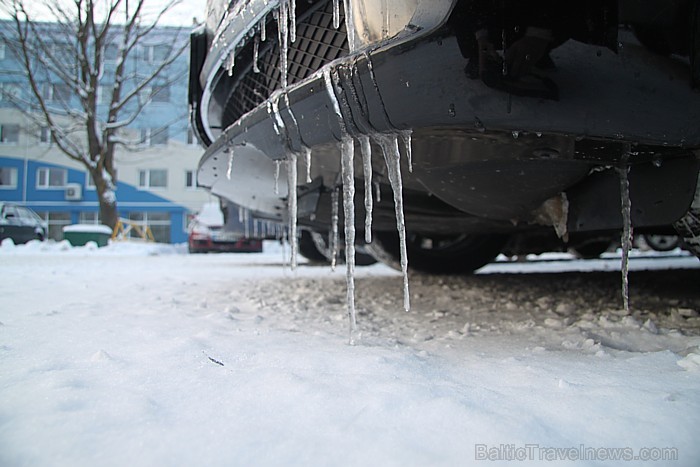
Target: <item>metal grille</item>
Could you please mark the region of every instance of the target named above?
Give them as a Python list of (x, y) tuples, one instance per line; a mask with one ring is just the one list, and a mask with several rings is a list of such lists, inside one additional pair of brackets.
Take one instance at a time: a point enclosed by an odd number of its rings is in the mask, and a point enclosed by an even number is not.
[[(298, 21), (296, 42), (290, 44), (288, 51), (288, 84), (291, 85), (306, 78), (331, 61), (348, 54), (347, 36), (341, 10), (341, 25), (339, 29), (333, 28), (332, 13), (332, 0), (309, 12)], [(280, 86), (280, 51), (276, 35), (260, 43), (258, 63), (259, 73), (254, 72), (251, 53), (251, 61), (237, 71), (242, 71), (233, 76), (234, 81), (226, 104), (222, 122), (225, 128), (262, 103)]]

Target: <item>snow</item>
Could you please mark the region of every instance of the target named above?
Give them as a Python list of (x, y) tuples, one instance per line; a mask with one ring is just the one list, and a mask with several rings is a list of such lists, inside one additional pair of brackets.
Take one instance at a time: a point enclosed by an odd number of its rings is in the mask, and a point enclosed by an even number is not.
[(104, 225), (86, 224), (73, 224), (62, 228), (62, 232), (94, 233), (99, 233), (106, 234), (112, 236), (112, 229), (108, 226)]
[[(104, 248), (72, 247), (66, 243), (3, 244), (0, 250), (0, 465), (104, 466), (203, 465), (544, 465), (539, 456), (555, 455), (551, 448), (570, 448), (568, 455), (612, 452), (600, 449), (629, 448), (635, 456), (644, 448), (676, 449), (678, 461), (605, 461), (551, 462), (547, 465), (656, 465), (695, 466), (700, 464), (700, 448), (694, 436), (700, 421), (700, 262), (686, 255), (630, 255), (630, 312), (622, 310), (619, 293), (619, 252), (595, 261), (573, 261), (566, 255), (541, 255), (526, 263), (500, 261), (469, 277), (411, 276), (412, 312), (402, 311), (402, 274), (380, 265), (356, 269), (358, 343), (348, 346), (344, 272), (313, 266), (284, 268), (283, 246), (266, 241), (264, 254), (187, 255), (185, 245), (114, 243)], [(502, 456), (520, 453), (529, 445), (535, 460), (513, 463), (475, 461), (477, 455)]]
[(219, 202), (209, 202), (203, 204), (200, 210), (196, 215), (196, 220), (204, 225), (216, 227), (217, 226), (223, 226), (224, 222), (224, 218)]

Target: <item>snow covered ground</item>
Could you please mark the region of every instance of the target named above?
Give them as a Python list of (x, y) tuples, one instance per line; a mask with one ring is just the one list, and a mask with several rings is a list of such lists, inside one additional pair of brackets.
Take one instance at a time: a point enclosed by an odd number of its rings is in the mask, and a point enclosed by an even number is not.
[[(696, 442), (700, 416), (700, 265), (694, 257), (632, 259), (631, 311), (621, 311), (619, 257), (582, 263), (549, 256), (530, 263), (500, 263), (488, 266), (480, 275), (459, 278), (412, 275), (412, 311), (403, 312), (401, 274), (381, 265), (358, 268), (356, 283), (358, 322), (363, 335), (359, 345), (348, 346), (344, 269), (300, 265), (294, 272), (284, 267), (281, 247), (268, 243), (264, 254), (186, 255), (180, 246), (117, 244), (102, 249), (33, 243), (26, 246), (0, 246), (0, 466), (383, 465), (627, 465), (700, 466), (700, 445)], [(628, 460), (671, 456), (678, 460)]]

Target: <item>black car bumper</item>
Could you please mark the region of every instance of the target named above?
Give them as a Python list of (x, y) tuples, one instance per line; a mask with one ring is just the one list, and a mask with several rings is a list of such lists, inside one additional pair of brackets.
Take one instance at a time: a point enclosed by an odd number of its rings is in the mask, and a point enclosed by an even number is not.
[[(700, 95), (689, 87), (688, 69), (673, 58), (656, 57), (642, 47), (628, 31), (621, 31), (619, 52), (570, 40), (551, 53), (557, 69), (549, 75), (559, 86), (560, 101), (514, 96), (491, 88), (464, 75), (465, 62), (450, 29), (445, 27), (415, 39), (386, 44), (337, 59), (282, 91), (278, 91), (222, 129), (200, 162), (198, 182), (215, 193), (270, 218), (285, 219), (287, 190), (283, 164), (279, 178), (274, 174), (290, 153), (302, 154), (304, 147), (313, 150), (311, 174), (317, 183), (298, 187), (299, 194), (315, 193), (300, 221), (312, 224), (329, 208), (327, 190), (337, 184), (340, 162), (339, 142), (346, 133), (354, 137), (412, 130), (413, 172), (403, 163), (405, 189), (418, 200), (407, 204), (407, 224), (417, 230), (507, 229), (534, 221), (534, 212), (547, 200), (567, 192), (571, 194), (568, 225), (571, 230), (595, 230), (619, 226), (621, 221), (617, 207), (604, 216), (589, 215), (600, 204), (615, 206), (620, 190), (614, 183), (621, 160), (630, 157), (635, 224), (640, 226), (667, 225), (685, 213), (692, 199), (698, 175), (697, 149), (700, 145)], [(374, 157), (376, 179), (386, 186), (386, 172), (380, 157)], [(250, 64), (236, 67), (239, 82), (253, 71)], [(389, 215), (385, 228), (394, 228)]]

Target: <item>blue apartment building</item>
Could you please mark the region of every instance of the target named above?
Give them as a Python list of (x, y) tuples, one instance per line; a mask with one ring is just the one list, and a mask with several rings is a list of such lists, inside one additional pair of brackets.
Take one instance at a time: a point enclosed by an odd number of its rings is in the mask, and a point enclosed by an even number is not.
[[(124, 137), (136, 142), (136, 150), (118, 150), (115, 159), (118, 180), (116, 194), (120, 218), (147, 223), (158, 242), (186, 243), (188, 219), (205, 203), (212, 200), (209, 194), (196, 186), (196, 167), (202, 152), (188, 126), (187, 109), (187, 74), (189, 57), (186, 51), (151, 86), (161, 86), (140, 114), (126, 129)], [(31, 208), (49, 224), (49, 238), (62, 239), (62, 227), (72, 224), (99, 224), (99, 209), (96, 192), (89, 176), (82, 165), (70, 159), (51, 143), (48, 129), (27, 116), (18, 106), (31, 99), (27, 78), (7, 42), (12, 36), (12, 23), (0, 20), (0, 200), (14, 202)], [(188, 31), (177, 28), (162, 27), (156, 29), (139, 44), (129, 59), (130, 72), (138, 73), (156, 65), (174, 44), (188, 41)], [(48, 76), (42, 87), (46, 99), (77, 100), (59, 81)], [(110, 70), (115, 68), (114, 51), (107, 47), (104, 73), (98, 94), (98, 113), (101, 92), (110, 90)]]

